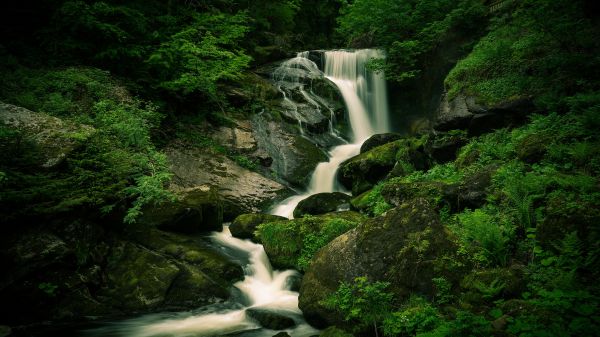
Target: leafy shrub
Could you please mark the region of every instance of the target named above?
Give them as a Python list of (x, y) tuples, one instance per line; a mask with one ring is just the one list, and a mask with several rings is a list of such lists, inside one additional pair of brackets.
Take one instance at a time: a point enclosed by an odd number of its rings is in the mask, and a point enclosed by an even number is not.
[(357, 323), (356, 328), (358, 330), (365, 328), (372, 324), (376, 336), (378, 336), (378, 324), (390, 311), (393, 295), (384, 291), (390, 284), (385, 282), (369, 282), (366, 277), (357, 277), (352, 284), (343, 282), (334, 293), (321, 303), (328, 308), (335, 310), (341, 313), (346, 321), (351, 321)]
[(386, 317), (383, 323), (383, 329), (386, 336), (413, 336), (423, 332), (430, 331), (437, 327), (442, 321), (441, 316), (436, 309), (429, 302), (422, 298), (417, 296), (412, 296), (404, 306), (398, 311), (392, 313)]

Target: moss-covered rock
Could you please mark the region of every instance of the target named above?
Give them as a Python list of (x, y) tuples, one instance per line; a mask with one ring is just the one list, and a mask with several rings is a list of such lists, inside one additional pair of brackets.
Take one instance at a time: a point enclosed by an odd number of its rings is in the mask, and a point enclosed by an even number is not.
[(433, 294), (434, 288), (431, 279), (441, 275), (450, 280), (455, 280), (459, 276), (445, 269), (444, 258), (456, 250), (439, 220), (439, 216), (425, 199), (415, 199), (389, 211), (382, 216), (368, 220), (354, 229), (340, 236), (318, 251), (304, 277), (300, 293), (299, 305), (308, 321), (318, 326), (325, 326), (332, 324), (343, 324), (342, 318), (323, 307), (320, 302), (336, 290), (341, 282), (353, 282), (356, 277), (365, 276), (370, 280), (392, 282), (389, 289), (395, 293), (399, 299), (406, 298), (410, 293)]
[[(338, 178), (345, 187), (352, 190), (353, 195), (357, 195), (371, 188), (376, 184), (387, 176), (402, 176), (417, 170), (426, 170), (430, 165), (430, 161), (424, 150), (424, 146), (427, 136), (419, 138), (411, 138), (401, 139), (378, 146), (366, 152), (360, 154), (342, 163), (338, 172)], [(392, 169), (396, 172), (391, 174)]]
[(450, 189), (450, 185), (441, 182), (433, 181), (403, 182), (405, 181), (392, 179), (392, 180), (386, 182), (381, 190), (381, 194), (386, 202), (394, 206), (398, 206), (411, 200), (417, 198), (424, 198), (433, 206), (440, 206), (445, 202), (444, 198), (447, 194), (446, 191)]
[(315, 194), (299, 202), (293, 213), (294, 217), (298, 218), (307, 214), (316, 215), (328, 213), (337, 211), (341, 207), (349, 208), (350, 195), (338, 192), (334, 192), (332, 193), (321, 193)]
[(166, 230), (185, 233), (192, 233), (221, 230), (223, 220), (223, 204), (215, 189), (208, 186), (200, 186), (200, 187), (184, 190), (180, 192), (177, 200), (171, 201), (167, 201), (159, 205), (155, 205), (148, 206), (143, 209), (143, 214), (139, 222), (147, 225), (157, 227)]
[(270, 222), (279, 221), (283, 221), (287, 220), (287, 218), (279, 216), (261, 213), (250, 213), (248, 214), (243, 214), (236, 217), (229, 227), (232, 236), (243, 239), (255, 239), (255, 231), (257, 226), (263, 223)]
[(462, 293), (460, 300), (463, 305), (476, 307), (483, 304), (492, 302), (498, 298), (509, 299), (519, 297), (525, 289), (525, 271), (523, 266), (518, 265), (514, 265), (507, 268), (502, 268), (474, 271), (464, 277), (460, 282), (460, 286)]
[(399, 134), (395, 133), (385, 133), (381, 134), (376, 134), (372, 136), (363, 142), (360, 149), (360, 153), (364, 153), (376, 147), (395, 141), (399, 139), (403, 138), (403, 136)]
[(425, 148), (427, 153), (436, 163), (441, 164), (449, 162), (456, 159), (458, 150), (468, 142), (466, 132), (458, 130), (453, 130), (446, 133), (438, 133), (428, 138)]
[[(329, 241), (334, 237), (328, 237), (329, 233), (322, 233), (323, 229), (327, 226), (336, 221), (344, 221), (340, 227), (348, 226), (353, 227), (366, 220), (365, 216), (359, 213), (350, 211), (343, 211), (341, 212), (335, 212), (314, 216), (307, 216), (303, 218), (288, 219), (269, 223), (263, 228), (259, 227), (259, 234), (257, 238), (264, 248), (273, 266), (279, 269), (301, 269), (299, 265), (299, 259), (303, 251), (305, 238), (310, 235), (317, 237), (328, 238)], [(338, 229), (337, 225), (334, 229)]]

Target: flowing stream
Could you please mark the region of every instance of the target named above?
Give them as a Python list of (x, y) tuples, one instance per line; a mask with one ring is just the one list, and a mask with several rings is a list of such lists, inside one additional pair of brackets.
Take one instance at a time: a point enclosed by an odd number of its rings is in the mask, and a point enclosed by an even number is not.
[[(153, 314), (105, 325), (99, 328), (84, 331), (84, 336), (97, 337), (198, 337), (211, 336), (270, 337), (280, 331), (286, 331), (293, 337), (315, 336), (319, 332), (305, 322), (298, 307), (298, 293), (291, 290), (291, 283), (298, 273), (292, 270), (280, 271), (273, 270), (262, 245), (232, 237), (226, 224), (222, 231), (213, 233), (210, 238), (227, 255), (239, 260), (244, 269), (244, 279), (235, 284), (230, 301), (212, 305), (186, 312)], [(275, 208), (271, 213), (290, 217), (299, 201), (313, 194), (322, 192), (345, 191), (336, 182), (336, 171), (343, 161), (358, 154), (362, 143), (373, 134), (387, 131), (387, 101), (384, 75), (368, 72), (366, 65), (369, 59), (384, 57), (379, 51), (368, 49), (353, 51), (325, 51), (324, 73), (308, 57), (308, 53), (299, 53), (296, 58), (286, 61), (275, 76), (299, 87), (307, 102), (315, 102), (321, 98), (304, 89), (295, 71), (307, 71), (313, 76), (325, 76), (337, 86), (342, 94), (347, 108), (352, 132), (351, 143), (336, 146), (329, 151), (329, 161), (318, 164), (306, 192), (288, 199)], [(265, 309), (293, 319), (297, 325), (288, 329), (275, 331), (262, 327), (248, 316), (248, 311), (256, 308)], [(285, 92), (280, 88), (286, 102), (293, 108), (294, 102), (286, 96)], [(330, 133), (335, 131), (330, 126)]]
[[(326, 51), (324, 55), (324, 75), (336, 85), (341, 93), (348, 111), (349, 120), (352, 132), (352, 142), (334, 147), (328, 153), (329, 161), (319, 163), (312, 175), (309, 186), (305, 192), (287, 199), (273, 209), (271, 213), (277, 215), (292, 218), (294, 210), (300, 201), (314, 194), (328, 192), (347, 192), (336, 180), (337, 171), (341, 163), (359, 153), (362, 143), (373, 134), (388, 132), (388, 116), (387, 93), (385, 78), (383, 72), (375, 73), (367, 70), (367, 62), (373, 58), (383, 58), (384, 56), (381, 51), (373, 49), (365, 49), (354, 51)], [(289, 61), (303, 66), (307, 63), (312, 63), (305, 53), (300, 53), (296, 58)], [(287, 77), (294, 80), (293, 69)], [(308, 69), (315, 69), (316, 65), (310, 65)]]

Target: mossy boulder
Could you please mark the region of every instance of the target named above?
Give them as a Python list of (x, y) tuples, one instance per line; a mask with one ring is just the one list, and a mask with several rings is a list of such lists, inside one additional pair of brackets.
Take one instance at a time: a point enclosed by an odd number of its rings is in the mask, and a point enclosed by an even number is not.
[(170, 286), (179, 274), (179, 269), (173, 262), (157, 253), (132, 243), (122, 242), (113, 248), (113, 252), (110, 257), (107, 269), (107, 287), (103, 292), (102, 297), (113, 306), (126, 311), (135, 311), (150, 310), (158, 307), (163, 304)]
[(341, 164), (338, 173), (338, 179), (346, 188), (351, 189), (353, 194), (357, 195), (373, 187), (379, 181), (386, 177), (388, 173), (392, 170), (396, 162), (396, 154), (402, 144), (398, 141), (376, 147), (366, 152), (347, 160)]
[(243, 239), (255, 239), (255, 231), (257, 226), (263, 223), (269, 222), (280, 221), (284, 221), (288, 219), (280, 216), (260, 213), (250, 213), (248, 214), (243, 214), (236, 217), (229, 227), (232, 236)]
[[(338, 179), (345, 187), (352, 190), (353, 195), (357, 195), (372, 188), (376, 184), (387, 176), (401, 176), (409, 173), (415, 170), (425, 170), (430, 166), (430, 162), (429, 158), (425, 152), (424, 146), (427, 136), (419, 138), (409, 138), (401, 139), (378, 146), (347, 160), (341, 164), (338, 173)], [(394, 169), (396, 173), (391, 173)]]
[(457, 250), (439, 220), (439, 215), (425, 199), (414, 199), (387, 212), (382, 216), (368, 220), (357, 227), (341, 235), (317, 252), (304, 276), (300, 292), (299, 305), (309, 323), (322, 327), (334, 324), (343, 325), (343, 318), (323, 306), (321, 302), (336, 290), (341, 282), (352, 283), (356, 277), (365, 276), (372, 281), (384, 281), (391, 282), (389, 289), (400, 299), (407, 298), (412, 292), (432, 296), (435, 288), (430, 279), (441, 276), (454, 281), (458, 278), (457, 272), (448, 270), (445, 260)]
[(177, 200), (167, 201), (161, 204), (154, 206), (155, 205), (145, 207), (139, 222), (151, 226), (171, 231), (185, 233), (192, 233), (212, 231), (217, 231), (222, 228), (223, 218), (223, 203), (216, 190), (208, 186), (200, 186), (200, 187), (184, 190), (179, 193)]
[(399, 139), (403, 138), (403, 136), (399, 134), (395, 133), (385, 133), (381, 134), (376, 134), (372, 136), (363, 142), (360, 149), (360, 153), (364, 153), (376, 147), (395, 141)]
[(350, 196), (346, 194), (338, 192), (331, 193), (321, 193), (315, 194), (299, 202), (293, 213), (294, 217), (298, 218), (307, 214), (316, 215), (328, 213), (337, 211), (341, 207), (349, 208)]
[(398, 206), (417, 198), (423, 198), (427, 200), (432, 207), (437, 207), (443, 206), (447, 201), (445, 199), (447, 192), (451, 187), (446, 183), (435, 181), (428, 181), (406, 182), (399, 179), (393, 179), (385, 183), (381, 191), (381, 195), (387, 203), (394, 206)]
[(342, 211), (313, 216), (308, 216), (300, 218), (281, 220), (269, 223), (271, 237), (263, 237), (260, 233), (260, 227), (257, 239), (264, 247), (265, 251), (274, 267), (280, 269), (298, 269), (298, 261), (304, 247), (304, 240), (307, 235), (314, 235), (319, 236), (324, 227), (332, 221), (341, 220), (354, 226), (366, 220), (365, 216), (359, 213), (351, 211)]

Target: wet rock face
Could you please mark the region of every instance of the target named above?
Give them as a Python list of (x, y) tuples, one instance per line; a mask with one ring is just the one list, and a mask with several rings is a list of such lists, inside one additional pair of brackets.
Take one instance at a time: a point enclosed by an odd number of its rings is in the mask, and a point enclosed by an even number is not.
[(273, 160), (271, 168), (275, 171), (280, 178), (295, 186), (304, 187), (309, 182), (311, 174), (318, 163), (327, 160), (325, 152), (307, 139), (295, 133), (284, 123), (279, 122), (262, 115), (256, 115), (253, 121), (255, 133), (259, 147), (265, 151)]
[(378, 134), (374, 135), (369, 138), (362, 144), (360, 149), (360, 153), (364, 153), (376, 147), (395, 141), (399, 139), (403, 138), (403, 136), (399, 134), (395, 133), (385, 133), (383, 134)]
[(204, 186), (208, 186), (216, 191), (223, 204), (223, 220), (228, 221), (233, 220), (236, 216), (244, 213), (259, 212), (270, 204), (285, 197), (290, 192), (286, 187), (257, 173), (243, 168), (225, 156), (205, 153), (199, 150), (176, 147), (171, 147), (165, 151), (171, 164), (171, 169), (174, 174), (171, 189), (177, 192)]
[(36, 149), (36, 163), (39, 167), (47, 169), (52, 168), (62, 163), (67, 156), (94, 134), (95, 129), (90, 126), (64, 121), (58, 118), (50, 116), (44, 113), (33, 112), (24, 108), (0, 102), (0, 124), (1, 124), (20, 133), (23, 141), (31, 144)]
[(526, 120), (528, 115), (536, 111), (535, 107), (531, 98), (523, 98), (499, 103), (492, 106), (485, 106), (477, 103), (475, 97), (459, 95), (451, 100), (444, 93), (434, 123), (434, 129), (440, 131), (447, 131), (456, 129), (467, 130), (470, 136), (477, 136), (498, 129), (506, 127), (514, 127), (523, 124)]
[(304, 277), (300, 293), (299, 306), (309, 322), (318, 326), (324, 326), (342, 322), (341, 318), (325, 308), (319, 303), (337, 289), (340, 282), (353, 282), (356, 277), (365, 276), (372, 281), (391, 281), (390, 289), (400, 298), (408, 296), (411, 292), (432, 295), (434, 290), (431, 279), (444, 273), (444, 267), (438, 258), (450, 253), (455, 249), (439, 221), (439, 216), (425, 199), (414, 199), (391, 210), (382, 216), (369, 220), (335, 239), (317, 253)]
[(337, 211), (341, 207), (349, 209), (349, 205), (351, 197), (346, 194), (338, 192), (334, 192), (332, 193), (321, 193), (315, 194), (301, 201), (294, 210), (294, 217), (297, 218), (301, 217), (307, 214), (316, 215)]

